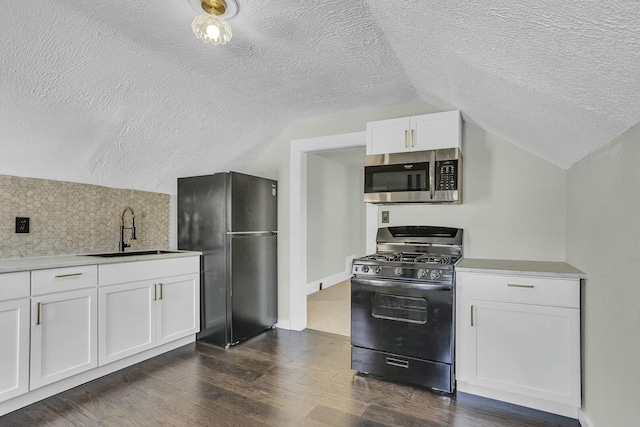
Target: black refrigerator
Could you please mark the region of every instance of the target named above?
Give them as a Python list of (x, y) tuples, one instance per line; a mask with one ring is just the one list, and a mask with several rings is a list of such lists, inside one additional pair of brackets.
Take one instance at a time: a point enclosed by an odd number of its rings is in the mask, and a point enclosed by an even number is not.
[(178, 178), (177, 198), (178, 202), (178, 249), (201, 251), (201, 329), (196, 339), (217, 345), (227, 347), (254, 336), (276, 324), (277, 320), (277, 181), (234, 172), (227, 172), (204, 176)]

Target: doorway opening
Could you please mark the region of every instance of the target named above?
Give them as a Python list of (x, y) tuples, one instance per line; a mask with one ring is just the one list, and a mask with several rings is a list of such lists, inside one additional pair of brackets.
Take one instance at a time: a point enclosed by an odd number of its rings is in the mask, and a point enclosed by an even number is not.
[(309, 153), (307, 157), (307, 328), (332, 333), (349, 336), (350, 332), (350, 285), (349, 281), (351, 262), (354, 258), (365, 254), (365, 231), (366, 215), (363, 190), (365, 146), (359, 146)]
[[(347, 149), (357, 147), (364, 147), (366, 143), (365, 132), (352, 133), (292, 141), (290, 153), (290, 261), (290, 328), (294, 330), (304, 330), (307, 326), (307, 259), (308, 237), (308, 196), (307, 192), (308, 164), (308, 155), (315, 154), (332, 150)], [(366, 204), (365, 211), (366, 247), (370, 247), (370, 238), (375, 239), (375, 232), (371, 233), (372, 223), (374, 230), (377, 219), (377, 209), (374, 205)]]

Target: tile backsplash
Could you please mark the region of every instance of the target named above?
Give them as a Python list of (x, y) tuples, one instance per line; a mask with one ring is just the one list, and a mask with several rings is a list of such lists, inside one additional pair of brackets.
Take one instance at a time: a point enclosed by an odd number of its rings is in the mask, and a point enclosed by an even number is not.
[[(120, 220), (125, 207), (131, 207), (135, 212), (137, 240), (132, 242), (131, 250), (142, 249), (169, 248), (169, 195), (142, 191), (111, 188), (86, 184), (0, 175), (0, 258), (11, 258), (52, 255), (108, 252), (117, 251), (120, 237)], [(30, 217), (30, 230), (28, 234), (15, 232), (16, 217)], [(130, 226), (131, 217), (129, 211), (125, 216), (125, 226)], [(130, 234), (130, 230), (125, 230), (125, 241)]]

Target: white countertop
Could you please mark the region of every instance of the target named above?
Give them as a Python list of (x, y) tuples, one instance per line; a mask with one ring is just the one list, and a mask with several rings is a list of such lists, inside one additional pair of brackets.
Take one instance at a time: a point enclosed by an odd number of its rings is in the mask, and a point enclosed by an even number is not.
[(456, 267), (456, 272), (471, 272), (501, 274), (513, 274), (529, 276), (548, 277), (575, 278), (586, 279), (586, 274), (567, 263), (563, 262), (537, 261), (509, 260), (481, 259), (464, 258)]
[(91, 256), (91, 254), (81, 255), (66, 255), (35, 257), (0, 259), (0, 273), (5, 273), (45, 269), (63, 267), (130, 262), (182, 257), (197, 256), (201, 255), (201, 252), (193, 251), (177, 251), (169, 253), (114, 257), (107, 257)]

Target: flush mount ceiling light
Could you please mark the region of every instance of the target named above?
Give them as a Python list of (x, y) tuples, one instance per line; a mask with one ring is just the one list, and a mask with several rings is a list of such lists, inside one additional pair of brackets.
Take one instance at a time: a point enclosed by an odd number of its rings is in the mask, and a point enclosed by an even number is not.
[(234, 0), (189, 0), (196, 11), (202, 14), (195, 18), (192, 24), (192, 30), (197, 37), (205, 42), (213, 44), (226, 44), (232, 37), (232, 33), (231, 28), (226, 21), (236, 15), (238, 11), (238, 3)]

